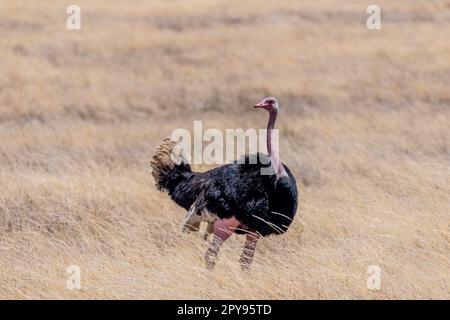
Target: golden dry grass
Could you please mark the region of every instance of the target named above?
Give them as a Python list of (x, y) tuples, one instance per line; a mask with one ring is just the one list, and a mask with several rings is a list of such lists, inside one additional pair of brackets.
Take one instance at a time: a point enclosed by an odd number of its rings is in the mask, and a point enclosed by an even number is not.
[[(203, 1), (76, 1), (82, 8), (82, 30), (69, 32), (65, 27), (67, 1), (0, 1), (0, 298), (46, 299), (51, 298), (219, 298), (356, 299), (450, 298), (450, 41), (450, 1), (377, 1), (382, 9), (382, 31), (369, 31), (365, 26), (367, 4), (363, 1), (274, 1)], [(203, 255), (207, 245), (197, 234), (182, 234), (179, 227), (184, 211), (172, 203), (166, 195), (155, 190), (148, 162), (158, 142), (176, 128), (192, 128), (192, 120), (203, 120), (205, 126), (220, 128), (262, 128), (267, 116), (248, 107), (269, 93), (278, 96), (283, 110), (279, 122), (283, 158), (299, 180), (300, 206), (296, 220), (286, 235), (261, 240), (252, 272), (244, 275), (237, 266), (243, 238), (233, 237), (225, 244), (215, 272), (205, 273)], [(367, 266), (376, 264), (382, 268), (382, 288), (376, 292), (366, 289)], [(81, 291), (66, 289), (66, 267), (73, 264), (81, 267)]]

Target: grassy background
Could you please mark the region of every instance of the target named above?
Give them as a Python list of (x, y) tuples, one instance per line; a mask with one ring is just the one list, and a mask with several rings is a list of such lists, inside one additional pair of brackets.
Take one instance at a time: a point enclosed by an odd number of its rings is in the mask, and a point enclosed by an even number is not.
[[(376, 1), (382, 10), (382, 31), (370, 31), (365, 26), (367, 1), (286, 0), (168, 1), (76, 1), (82, 11), (82, 30), (69, 32), (65, 26), (67, 1), (0, 1), (0, 298), (296, 298), (378, 299), (383, 298), (450, 298), (450, 41), (450, 1)], [(261, 240), (251, 274), (242, 274), (237, 263), (244, 239), (234, 236), (225, 244), (215, 272), (205, 273), (203, 255), (208, 245), (196, 234), (181, 234), (180, 225), (184, 212), (154, 188), (148, 162), (157, 143), (176, 128), (192, 128), (192, 120), (203, 120), (205, 128), (263, 128), (267, 115), (249, 107), (268, 94), (278, 96), (282, 110), (279, 122), (282, 157), (299, 181), (300, 205), (296, 220), (286, 235)], [(382, 270), (382, 290), (375, 292), (366, 289), (368, 265), (378, 265)], [(66, 268), (73, 263), (81, 268), (81, 291), (66, 289)]]

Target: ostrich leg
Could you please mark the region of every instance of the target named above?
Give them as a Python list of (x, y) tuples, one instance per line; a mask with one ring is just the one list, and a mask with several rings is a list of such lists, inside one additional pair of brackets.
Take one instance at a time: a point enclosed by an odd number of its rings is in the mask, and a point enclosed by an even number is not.
[(241, 267), (243, 270), (247, 270), (250, 266), (253, 260), (254, 253), (257, 243), (259, 239), (259, 235), (255, 234), (251, 233), (253, 234), (247, 234), (246, 237), (246, 241), (240, 260)]
[(204, 240), (207, 240), (209, 235), (213, 233), (214, 231), (214, 223), (212, 222), (208, 222), (207, 225), (207, 227), (203, 236)]
[(208, 270), (214, 269), (218, 253), (222, 244), (235, 230), (241, 223), (233, 217), (229, 219), (224, 219), (214, 221), (214, 237), (209, 248), (208, 249), (205, 255), (206, 266)]

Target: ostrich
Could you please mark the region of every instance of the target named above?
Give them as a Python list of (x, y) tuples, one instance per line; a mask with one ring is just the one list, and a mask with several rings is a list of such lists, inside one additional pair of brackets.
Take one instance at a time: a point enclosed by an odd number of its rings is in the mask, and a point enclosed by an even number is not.
[[(246, 155), (244, 161), (237, 161), (202, 173), (193, 172), (182, 152), (176, 153), (174, 149), (177, 143), (168, 138), (164, 139), (157, 149), (151, 161), (152, 173), (158, 190), (168, 192), (172, 200), (188, 211), (185, 227), (198, 225), (200, 221), (207, 222), (213, 227), (214, 237), (205, 255), (206, 267), (211, 270), (214, 268), (221, 245), (226, 241), (233, 232), (246, 235), (245, 245), (240, 260), (241, 268), (246, 269), (252, 264), (255, 248), (259, 239), (273, 234), (281, 234), (287, 231), (296, 213), (298, 196), (296, 182), (288, 167), (281, 162), (278, 156), (277, 145), (272, 144), (272, 134), (279, 109), (277, 98), (269, 97), (263, 99), (253, 107), (267, 110), (269, 114), (267, 133), (267, 145), (268, 155), (260, 153), (253, 155)], [(262, 175), (264, 169), (270, 172)]]

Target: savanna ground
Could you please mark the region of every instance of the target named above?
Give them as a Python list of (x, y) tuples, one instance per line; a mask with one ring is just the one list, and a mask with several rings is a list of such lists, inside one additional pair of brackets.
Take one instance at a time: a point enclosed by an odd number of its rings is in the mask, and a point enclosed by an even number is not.
[[(372, 32), (366, 28), (366, 8), (374, 1), (254, 1), (105, 1), (4, 1), (0, 1), (0, 298), (46, 299), (51, 298), (216, 298), (357, 299), (450, 298), (450, 1), (375, 1), (382, 9), (382, 30)], [(154, 188), (148, 161), (160, 140), (177, 128), (192, 129), (194, 120), (203, 120), (205, 128), (265, 128), (267, 114), (249, 108), (267, 94), (278, 96), (283, 111), (278, 121), (282, 157), (298, 179), (300, 198), (299, 212), (287, 235), (260, 240), (252, 272), (244, 274), (237, 265), (244, 239), (234, 236), (225, 244), (215, 272), (206, 273), (203, 256), (208, 244), (197, 234), (183, 234), (179, 228), (185, 212)], [(82, 8), (82, 30), (66, 30), (66, 7), (73, 2)], [(81, 270), (81, 290), (66, 289), (66, 267), (77, 264)], [(381, 289), (373, 292), (367, 288), (367, 269), (371, 264), (381, 267)]]

